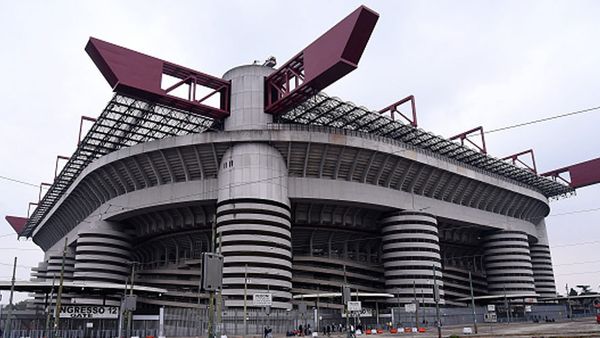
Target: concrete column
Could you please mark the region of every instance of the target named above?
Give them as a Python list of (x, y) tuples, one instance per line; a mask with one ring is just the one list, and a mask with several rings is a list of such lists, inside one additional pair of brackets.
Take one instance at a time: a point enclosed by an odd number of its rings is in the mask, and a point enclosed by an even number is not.
[[(412, 303), (414, 299), (413, 284), (416, 288), (418, 301), (427, 304), (434, 304), (433, 275), (433, 266), (436, 271), (436, 283), (440, 291), (440, 304), (444, 304), (443, 295), (442, 271), (437, 221), (433, 215), (416, 211), (404, 211), (394, 213), (385, 217), (382, 221), (382, 236), (383, 262), (386, 288), (386, 292), (393, 294), (399, 298), (400, 303)], [(392, 303), (398, 303), (398, 298), (388, 300)]]
[[(54, 275), (55, 281), (55, 285), (58, 287), (60, 281), (60, 277), (62, 266), (62, 251), (60, 252), (53, 252), (48, 258), (46, 262), (46, 280), (51, 282)], [(64, 282), (72, 282), (74, 278), (74, 274), (75, 254), (72, 248), (69, 247), (65, 256), (65, 262), (63, 278)], [(64, 304), (70, 304), (73, 294), (63, 293), (61, 302)], [(52, 300), (54, 304), (56, 296)]]
[(224, 294), (227, 298), (225, 305), (229, 307), (243, 307), (244, 274), (247, 265), (248, 280), (248, 304), (251, 304), (252, 294), (269, 290), (273, 295), (273, 308), (291, 309), (292, 265), (291, 238), (291, 212), (287, 189), (287, 169), (282, 156), (277, 150), (266, 144), (236, 144), (226, 152), (221, 162), (218, 178), (219, 193), (217, 207), (217, 231), (222, 237), (222, 253), (224, 257)]
[(274, 72), (273, 68), (257, 65), (244, 65), (232, 69), (228, 71), (223, 75), (223, 79), (231, 81), (231, 115), (225, 120), (224, 127), (226, 131), (250, 129), (265, 129), (267, 125), (273, 121), (273, 115), (264, 112), (264, 78)]
[(550, 248), (548, 244), (547, 234), (545, 222), (542, 220), (536, 227), (538, 230), (538, 242), (534, 244), (530, 244), (530, 248), (533, 272), (535, 284), (535, 291), (542, 297), (556, 297), (556, 289), (551, 257)]
[(488, 285), (488, 292), (493, 295), (512, 294), (535, 294), (534, 281), (530, 251), (527, 233), (516, 231), (500, 231), (484, 237), (484, 261)]
[(90, 281), (120, 283), (124, 283), (129, 275), (130, 271), (130, 266), (132, 246), (130, 236), (124, 232), (119, 224), (103, 221), (98, 221), (86, 229), (82, 230), (78, 233), (74, 270), (74, 279), (77, 281)]

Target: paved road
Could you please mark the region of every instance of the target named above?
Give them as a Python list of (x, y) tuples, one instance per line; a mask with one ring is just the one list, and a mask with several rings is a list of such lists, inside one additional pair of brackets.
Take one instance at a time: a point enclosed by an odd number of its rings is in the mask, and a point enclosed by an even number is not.
[[(564, 338), (573, 337), (600, 337), (600, 324), (597, 324), (595, 318), (589, 318), (570, 321), (551, 323), (518, 323), (514, 324), (496, 323), (495, 324), (483, 323), (478, 325), (478, 335), (462, 335), (464, 325), (444, 327), (442, 333), (442, 337), (448, 337), (452, 334), (471, 337), (510, 337), (514, 338), (545, 337), (543, 338), (558, 337)], [(381, 336), (408, 337), (437, 337), (437, 331), (433, 330), (423, 334), (385, 334)]]
[[(496, 324), (483, 323), (479, 324), (478, 334), (466, 335), (462, 334), (463, 329), (466, 325), (444, 327), (442, 331), (442, 337), (448, 337), (455, 334), (461, 337), (484, 337), (489, 338), (494, 337), (527, 338), (563, 338), (600, 337), (600, 324), (597, 324), (595, 318), (587, 318), (570, 321), (551, 323), (513, 323), (509, 324), (503, 323), (494, 323)], [(410, 334), (401, 333), (395, 334), (386, 333), (381, 335), (363, 335), (357, 337), (359, 338), (394, 337), (398, 338), (402, 337), (423, 338), (437, 338), (437, 331), (430, 327), (426, 333)], [(344, 335), (335, 334), (330, 337), (334, 338), (345, 338)], [(323, 338), (320, 334), (318, 338)]]

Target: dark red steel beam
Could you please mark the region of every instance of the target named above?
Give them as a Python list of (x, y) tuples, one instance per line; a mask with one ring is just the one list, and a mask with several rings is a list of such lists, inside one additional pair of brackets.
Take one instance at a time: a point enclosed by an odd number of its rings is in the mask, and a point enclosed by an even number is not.
[(18, 235), (22, 232), (28, 220), (29, 219), (25, 217), (11, 216), (5, 216), (5, 219)]
[(304, 49), (272, 74), (265, 79), (265, 112), (273, 114), (281, 114), (332, 84), (356, 68), (372, 32), (379, 17), (377, 13), (364, 6), (361, 6)]
[(32, 205), (33, 206), (38, 206), (38, 203), (30, 202), (28, 203), (27, 214), (27, 218), (29, 218)]
[[(459, 134), (449, 138), (449, 140), (453, 140), (458, 139), (461, 141), (461, 145), (465, 145), (465, 141), (469, 143), (475, 147), (481, 152), (485, 154), (487, 153), (486, 145), (484, 135), (483, 127), (480, 126)], [(469, 139), (470, 136), (478, 136), (478, 134), (481, 138), (481, 146)]]
[(42, 197), (42, 191), (44, 186), (49, 187), (53, 186), (51, 185), (53, 184), (47, 183), (42, 182), (39, 187), (39, 190), (38, 203), (41, 201)]
[(78, 142), (77, 144), (79, 145), (81, 141), (83, 125), (84, 121), (86, 121), (94, 123), (98, 120), (97, 119), (90, 117), (85, 116), (81, 116), (79, 130), (78, 138)]
[[(562, 168), (554, 170), (541, 174), (541, 176), (551, 177), (556, 180), (561, 180), (567, 183), (571, 188), (579, 188), (595, 184), (600, 183), (600, 158), (596, 158), (588, 161), (572, 165)], [(570, 175), (570, 180), (560, 175), (563, 175), (567, 173)]]
[[(537, 169), (533, 150), (529, 149), (506, 157), (501, 159), (504, 160), (511, 160), (511, 161), (513, 165), (517, 165), (517, 163), (519, 163), (528, 169), (535, 173), (537, 173)], [(525, 155), (530, 155), (531, 164), (527, 163), (520, 159)]]
[(55, 168), (54, 179), (55, 181), (58, 176), (58, 168), (59, 162), (60, 160), (64, 160), (66, 161), (70, 160), (70, 157), (59, 155), (58, 154), (56, 160), (55, 164)]
[[(383, 109), (378, 112), (381, 114), (388, 112), (390, 112), (392, 120), (395, 120), (395, 116), (394, 113), (398, 113), (402, 117), (412, 126), (417, 127), (417, 121), (416, 104), (414, 96), (411, 95), (399, 101), (398, 101)], [(412, 114), (412, 118), (408, 116), (401, 112), (398, 108), (402, 105), (410, 101)]]
[[(85, 48), (86, 51), (107, 81), (112, 86), (113, 91), (138, 97), (213, 118), (220, 119), (229, 116), (229, 106), (230, 82), (198, 71), (181, 66), (128, 49), (91, 37)], [(212, 89), (214, 93), (221, 93), (219, 109), (202, 103), (207, 97), (197, 101), (195, 96), (197, 85)], [(188, 99), (183, 99), (169, 94), (170, 92), (183, 84), (189, 85)], [(167, 89), (161, 89), (161, 83), (163, 74), (175, 77), (181, 80), (175, 85)]]

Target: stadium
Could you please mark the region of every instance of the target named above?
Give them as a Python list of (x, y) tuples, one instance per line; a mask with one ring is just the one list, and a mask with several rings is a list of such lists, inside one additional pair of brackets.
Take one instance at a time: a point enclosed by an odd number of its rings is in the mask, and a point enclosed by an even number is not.
[(178, 312), (208, 307), (209, 294), (199, 289), (203, 252), (215, 251), (224, 255), (222, 305), (224, 310), (261, 309), (250, 301), (254, 293), (272, 293), (271, 310), (285, 315), (305, 305), (342, 318), (341, 287), (347, 284), (364, 306), (382, 313), (417, 301), (419, 307), (467, 308), (471, 300), (471, 285), (475, 299), (533, 301), (557, 297), (544, 218), (550, 213), (549, 200), (574, 193), (574, 185), (560, 181), (559, 172), (538, 175), (534, 167), (518, 165), (520, 153), (506, 160), (487, 155), (481, 127), (448, 139), (417, 128), (415, 98), (410, 96), (379, 111), (323, 94), (322, 90), (356, 68), (379, 16), (367, 7), (360, 7), (281, 67), (276, 68), (274, 60), (234, 67), (218, 78), (91, 37), (85, 49), (115, 93), (99, 116), (85, 119), (93, 123), (31, 215), (27, 218), (7, 217), (20, 236), (30, 238), (45, 252), (45, 259), (32, 274), (34, 301), (39, 307), (48, 302), (48, 287), (62, 271), (64, 278), (63, 304), (87, 304), (118, 305), (133, 271), (138, 313), (158, 313), (159, 307)]

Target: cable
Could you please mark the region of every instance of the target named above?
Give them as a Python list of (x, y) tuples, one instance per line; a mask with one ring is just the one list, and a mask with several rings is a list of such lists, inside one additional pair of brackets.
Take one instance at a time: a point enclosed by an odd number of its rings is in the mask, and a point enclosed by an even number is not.
[(37, 251), (42, 249), (36, 248), (0, 248), (0, 250), (7, 250), (24, 251)]
[(592, 241), (588, 242), (572, 243), (550, 246), (553, 248), (570, 247), (574, 246), (578, 246), (594, 244), (599, 244), (600, 242), (600, 241)]
[(9, 181), (26, 185), (38, 188), (41, 186), (31, 183), (8, 177), (0, 175), (0, 179), (3, 179)]
[(596, 211), (600, 211), (600, 207), (598, 208), (588, 209), (578, 210), (557, 214), (552, 214), (547, 216), (547, 217), (560, 216), (576, 214), (590, 212)]
[(553, 264), (553, 266), (561, 266), (578, 265), (587, 264), (596, 263), (600, 262), (600, 260), (595, 260), (591, 261), (575, 262), (568, 263), (558, 264)]
[(555, 276), (575, 275), (590, 274), (595, 274), (600, 273), (600, 271), (588, 271), (584, 272), (574, 272), (570, 273), (556, 274)]
[[(521, 127), (529, 125), (548, 121), (556, 119), (575, 115), (585, 113), (592, 111), (599, 110), (600, 106), (595, 107), (574, 111), (557, 115), (539, 119), (530, 121), (506, 126), (482, 132), (484, 134), (488, 134), (507, 130)], [(473, 134), (467, 135), (467, 137), (476, 137), (481, 135), (481, 133), (477, 133)]]

